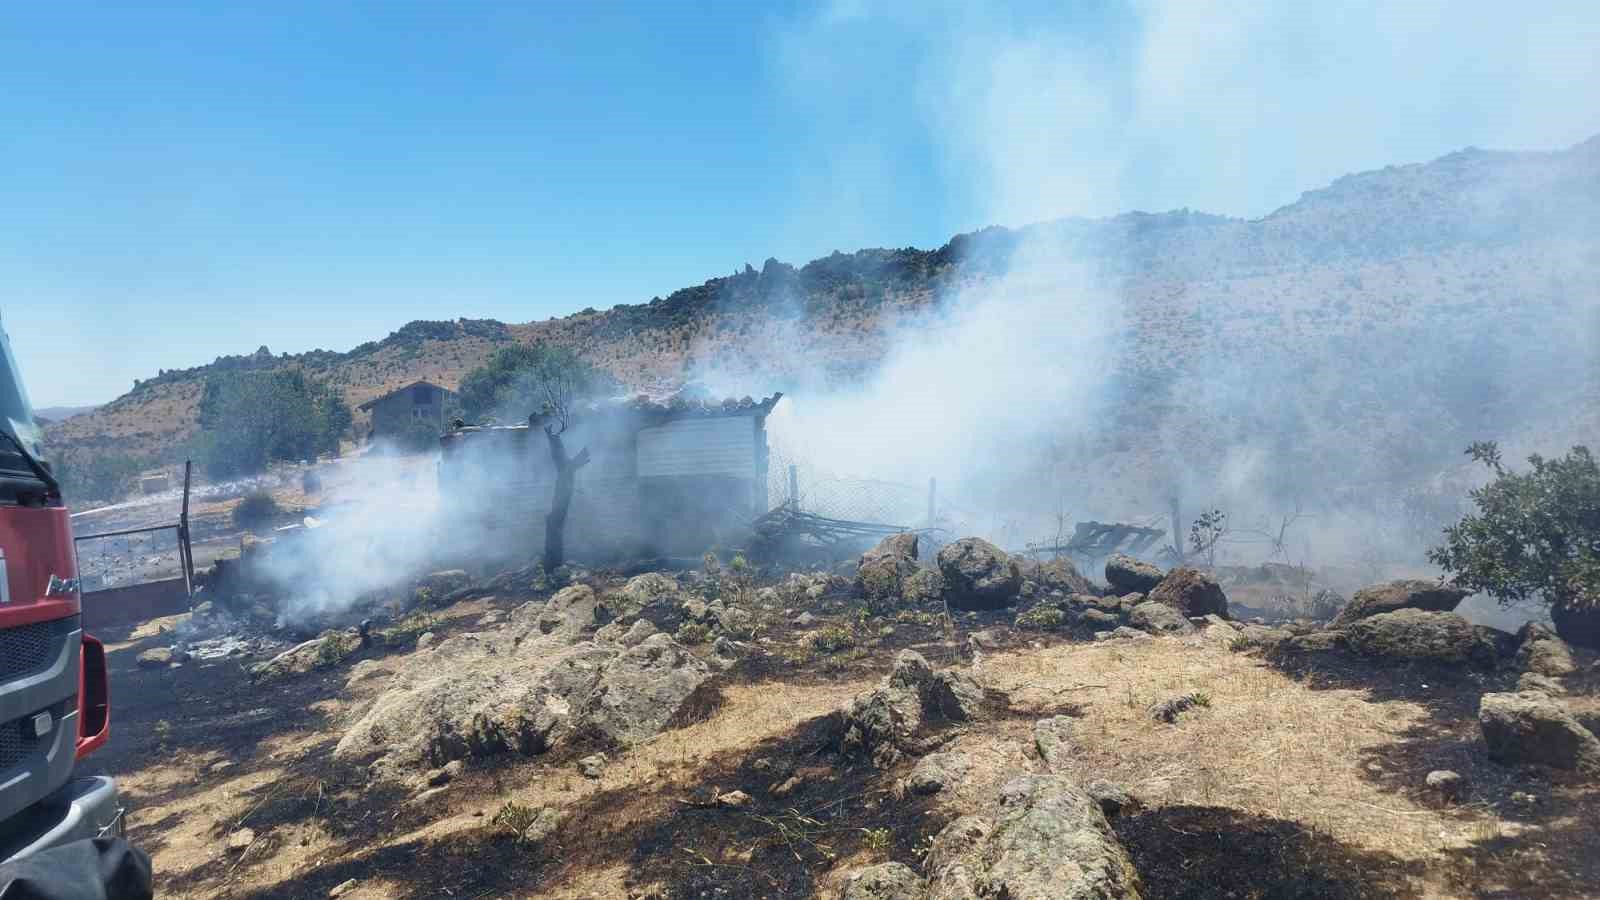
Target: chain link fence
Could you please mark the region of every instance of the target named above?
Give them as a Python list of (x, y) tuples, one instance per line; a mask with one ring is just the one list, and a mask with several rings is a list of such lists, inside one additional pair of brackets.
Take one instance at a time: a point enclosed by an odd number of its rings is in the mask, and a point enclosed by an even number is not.
[(184, 568), (177, 528), (173, 527), (159, 530), (101, 536), (89, 535), (76, 540), (79, 574), (82, 590), (88, 592), (183, 577)]

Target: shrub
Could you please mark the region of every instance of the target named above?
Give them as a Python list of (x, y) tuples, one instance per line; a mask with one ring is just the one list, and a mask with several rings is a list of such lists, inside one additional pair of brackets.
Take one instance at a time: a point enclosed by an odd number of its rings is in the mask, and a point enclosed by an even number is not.
[(1538, 455), (1529, 456), (1530, 471), (1516, 472), (1503, 467), (1498, 447), (1492, 442), (1479, 442), (1469, 447), (1466, 454), (1489, 467), (1496, 475), (1490, 483), (1468, 494), (1477, 509), (1444, 530), (1445, 543), (1430, 550), (1427, 557), (1451, 575), (1453, 585), (1488, 593), (1504, 605), (1536, 597), (1556, 608), (1591, 609), (1600, 606), (1600, 467), (1587, 447), (1575, 446), (1567, 456), (1548, 460)]
[(242, 498), (232, 512), (233, 524), (238, 528), (252, 531), (265, 526), (281, 514), (282, 510), (271, 495), (263, 491), (259, 491)]
[(702, 644), (709, 640), (711, 635), (711, 630), (706, 624), (695, 622), (689, 622), (679, 626), (674, 638), (680, 643), (688, 645)]
[(1018, 628), (1036, 630), (1056, 630), (1064, 624), (1066, 617), (1062, 610), (1053, 606), (1041, 604), (1018, 616), (1015, 623)]
[(834, 653), (855, 647), (859, 642), (859, 637), (855, 629), (848, 626), (835, 624), (823, 627), (813, 634), (811, 640), (814, 649), (822, 653)]

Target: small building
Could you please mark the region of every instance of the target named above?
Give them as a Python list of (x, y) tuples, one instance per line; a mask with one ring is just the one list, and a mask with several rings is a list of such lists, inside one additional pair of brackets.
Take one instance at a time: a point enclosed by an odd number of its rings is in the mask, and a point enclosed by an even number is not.
[(159, 494), (169, 490), (171, 486), (171, 479), (165, 471), (159, 472), (149, 472), (141, 474), (139, 481), (141, 493), (145, 495)]
[[(641, 398), (594, 405), (576, 414), (561, 438), (570, 456), (588, 448), (591, 461), (577, 472), (565, 537), (569, 555), (577, 561), (646, 555), (698, 556), (713, 546), (727, 548), (748, 535), (752, 519), (768, 510), (768, 450), (765, 420), (782, 395), (711, 402), (678, 398), (664, 403)], [(543, 419), (514, 426), (467, 426), (442, 436), (439, 472), (441, 495), (460, 516), (460, 532), (485, 536), (484, 556), (536, 556), (543, 548), (545, 517), (552, 501), (555, 475)]]
[(361, 404), (358, 409), (371, 415), (369, 439), (386, 438), (400, 440), (415, 432), (418, 423), (423, 423), (437, 432), (443, 432), (445, 428), (446, 404), (455, 395), (452, 391), (427, 381), (417, 381)]

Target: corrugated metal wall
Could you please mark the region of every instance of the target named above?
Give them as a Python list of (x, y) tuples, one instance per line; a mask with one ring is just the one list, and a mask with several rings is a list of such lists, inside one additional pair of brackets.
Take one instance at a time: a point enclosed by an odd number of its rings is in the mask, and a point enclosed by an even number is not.
[(748, 479), (754, 478), (755, 456), (755, 429), (750, 417), (725, 417), (684, 419), (640, 430), (637, 441), (637, 473), (639, 477), (656, 477), (720, 475)]

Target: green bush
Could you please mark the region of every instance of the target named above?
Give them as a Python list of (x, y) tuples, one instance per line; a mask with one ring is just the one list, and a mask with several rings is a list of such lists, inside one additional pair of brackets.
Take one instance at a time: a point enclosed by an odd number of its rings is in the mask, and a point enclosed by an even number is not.
[(1018, 616), (1016, 620), (1016, 627), (1024, 629), (1037, 630), (1056, 630), (1064, 624), (1066, 617), (1062, 610), (1053, 606), (1041, 604)]
[(267, 371), (223, 372), (207, 376), (199, 405), (200, 433), (195, 446), (206, 473), (216, 478), (230, 478), (263, 471), (270, 462), (314, 459), (320, 453), (338, 453), (339, 442), (349, 431), (353, 416), (338, 392), (329, 385), (311, 381), (301, 371)]
[(1600, 606), (1600, 467), (1587, 447), (1577, 445), (1564, 457), (1549, 460), (1537, 455), (1529, 456), (1530, 471), (1516, 472), (1503, 467), (1497, 444), (1482, 441), (1469, 447), (1467, 453), (1496, 473), (1493, 481), (1469, 494), (1477, 510), (1444, 530), (1445, 543), (1428, 551), (1429, 559), (1450, 574), (1453, 585), (1488, 593), (1504, 605), (1536, 597), (1555, 608), (1590, 609)]
[(269, 524), (282, 513), (281, 509), (272, 496), (265, 492), (256, 492), (245, 497), (236, 505), (232, 513), (233, 524), (238, 528), (252, 531)]

